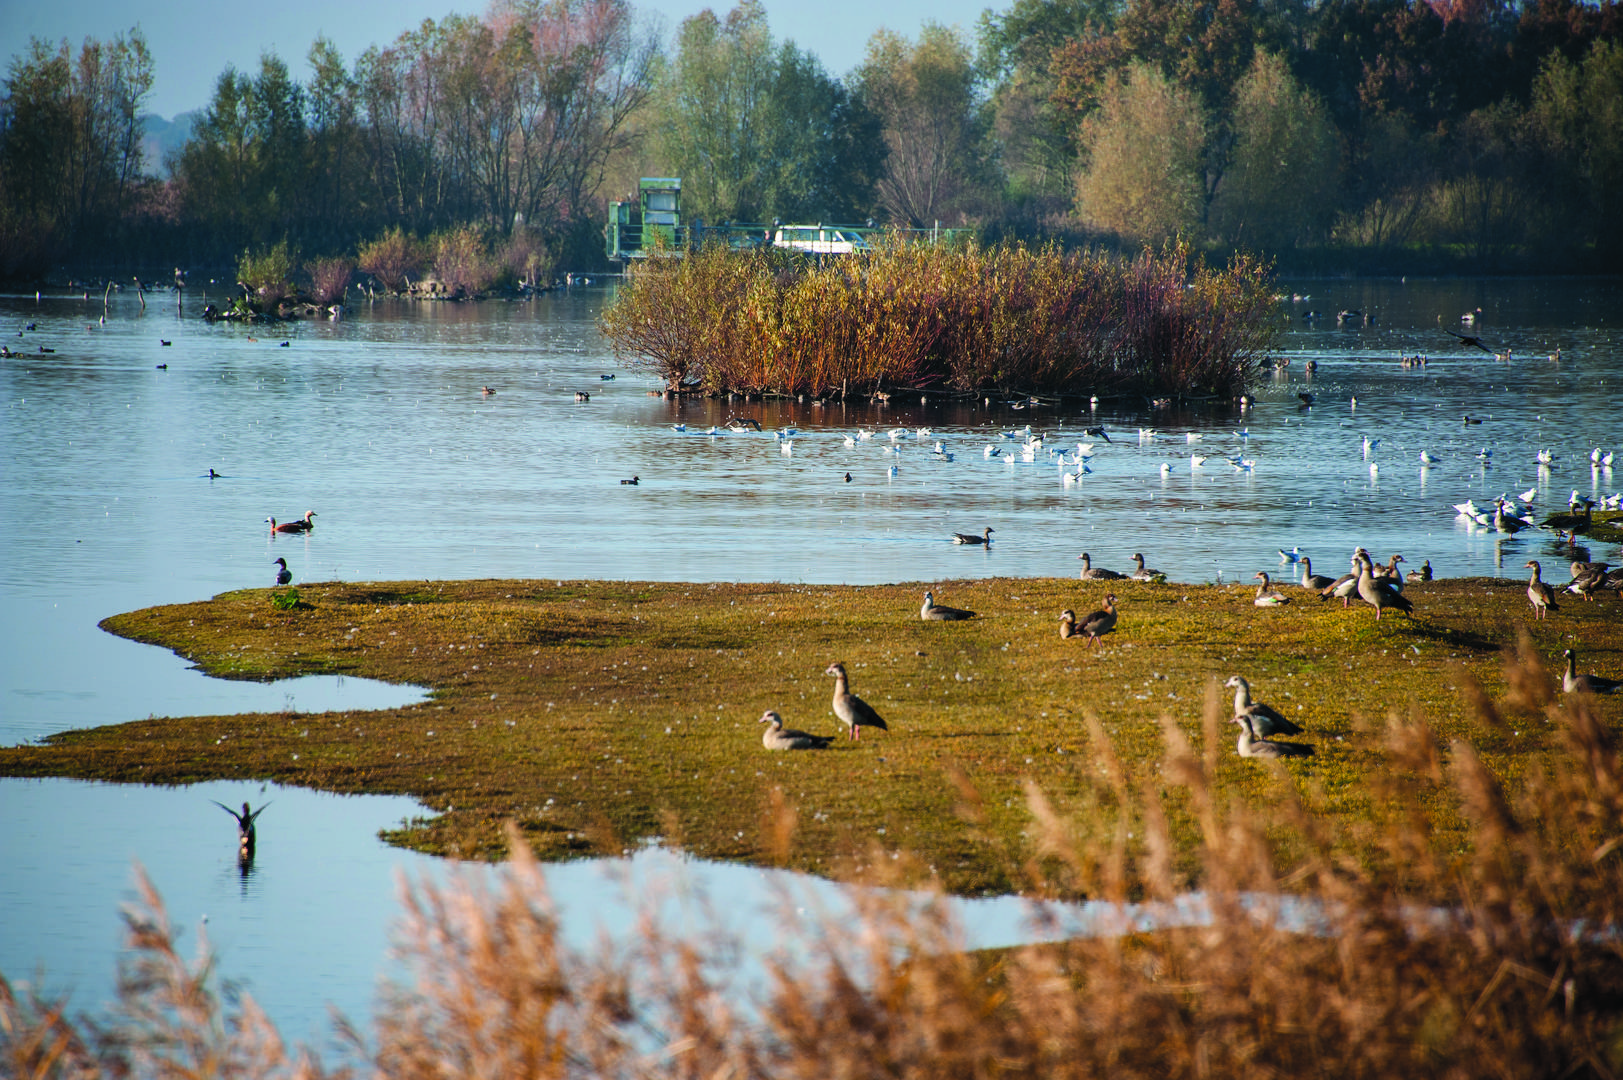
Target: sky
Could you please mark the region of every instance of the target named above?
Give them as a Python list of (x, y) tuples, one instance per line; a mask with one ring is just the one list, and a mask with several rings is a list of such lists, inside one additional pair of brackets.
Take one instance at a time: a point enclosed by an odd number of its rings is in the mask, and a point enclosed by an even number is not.
[[(452, 13), (480, 14), (487, 7), (485, 0), (282, 0), (272, 4), (222, 4), (215, 0), (176, 0), (148, 5), (111, 0), (64, 0), (63, 4), (0, 0), (0, 54), (9, 72), (12, 60), (24, 54), (32, 36), (55, 43), (67, 38), (75, 52), (86, 36), (105, 41), (138, 25), (146, 39), (155, 65), (155, 81), (145, 108), (166, 118), (207, 105), (217, 78), (227, 65), (256, 73), (261, 51), (275, 51), (302, 82), (309, 75), (304, 59), (317, 35), (331, 39), (350, 65), (369, 45), (383, 45), (427, 18), (438, 19)], [(926, 18), (973, 33), (986, 0), (888, 0), (883, 4), (855, 0), (764, 0), (774, 38), (791, 40), (819, 57), (830, 72), (841, 77), (860, 62), (869, 36), (883, 27), (913, 38)], [(731, 7), (729, 0), (631, 0), (637, 9), (662, 16), (668, 38), (682, 19), (709, 6), (721, 13)], [(991, 0), (990, 6), (1004, 11), (1011, 0)]]

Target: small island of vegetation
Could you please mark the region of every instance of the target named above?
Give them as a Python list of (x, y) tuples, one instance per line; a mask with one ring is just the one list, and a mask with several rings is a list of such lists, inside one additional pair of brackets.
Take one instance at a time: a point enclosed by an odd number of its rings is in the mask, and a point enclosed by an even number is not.
[(717, 244), (679, 258), (653, 258), (630, 278), (601, 318), (604, 331), (624, 360), (653, 367), (670, 389), (845, 397), (906, 389), (912, 393), (1190, 396), (1232, 396), (1244, 389), (1283, 324), (1264, 263), (1237, 255), (1225, 270), (1214, 270), (1181, 242), (1132, 260), (1014, 244), (935, 245), (894, 239), (871, 253), (822, 259), (769, 249), (737, 253)]

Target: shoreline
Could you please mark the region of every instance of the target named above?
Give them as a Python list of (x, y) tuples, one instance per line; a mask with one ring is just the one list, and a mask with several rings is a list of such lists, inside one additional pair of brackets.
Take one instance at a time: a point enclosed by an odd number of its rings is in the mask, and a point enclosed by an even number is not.
[[(1414, 617), (1325, 603), (1300, 588), (1283, 608), (1254, 608), (1251, 587), (996, 578), (873, 586), (524, 580), (306, 584), (297, 609), (277, 611), (266, 588), (115, 615), (101, 624), (113, 634), (170, 648), (213, 675), (243, 679), (338, 673), (428, 686), (426, 703), (382, 711), (156, 718), (50, 736), (43, 745), (0, 748), (0, 774), (175, 784), (212, 779), (267, 779), (335, 792), (412, 795), (443, 815), (386, 836), (391, 843), (438, 855), (495, 860), (507, 854), (502, 823), (513, 820), (542, 859), (616, 853), (652, 837), (699, 856), (843, 876), (872, 856), (871, 847), (912, 852), (948, 890), (965, 896), (1018, 891), (1033, 852), (1025, 785), (1035, 782), (1060, 814), (1085, 831), (1105, 784), (1086, 715), (1096, 716), (1131, 785), (1156, 791), (1165, 750), (1161, 716), (1203, 746), (1208, 678), (1247, 677), (1254, 695), (1300, 722), (1316, 756), (1276, 769), (1236, 756), (1224, 690), (1213, 760), (1221, 798), (1271, 805), (1287, 786), (1317, 814), (1334, 819), (1350, 857), (1375, 858), (1349, 838), (1382, 818), (1371, 783), (1388, 765), (1383, 749), (1389, 715), (1406, 724), (1415, 705), (1443, 744), (1463, 738), (1511, 791), (1557, 736), (1526, 688), (1506, 684), (1501, 656), (1524, 626), (1559, 695), (1559, 651), (1576, 647), (1582, 670), (1623, 675), (1623, 647), (1614, 638), (1621, 602), (1568, 597), (1544, 624), (1531, 623), (1521, 579), (1448, 579), (1410, 586)], [(851, 743), (832, 714), (826, 665), (838, 659), (851, 671), (851, 684), (891, 725)], [(1109, 587), (1120, 599), (1120, 624), (1095, 648), (1057, 636), (1060, 610), (1093, 611)], [(1198, 882), (1198, 823), (1184, 791), (1159, 791), (1176, 843), (1175, 866), (1186, 882)], [(761, 747), (759, 717), (769, 707), (790, 727), (838, 737), (828, 750), (772, 753)], [(1457, 807), (1441, 799), (1430, 808), (1437, 850), (1457, 851), (1468, 832)], [(917, 609), (925, 587), (941, 602), (981, 613), (967, 622), (921, 622)], [(1469, 717), (1473, 679), (1511, 722), (1491, 731)], [(796, 833), (784, 859), (767, 822), (791, 807)], [(1597, 698), (1598, 713), (1613, 731), (1623, 731), (1623, 702)]]

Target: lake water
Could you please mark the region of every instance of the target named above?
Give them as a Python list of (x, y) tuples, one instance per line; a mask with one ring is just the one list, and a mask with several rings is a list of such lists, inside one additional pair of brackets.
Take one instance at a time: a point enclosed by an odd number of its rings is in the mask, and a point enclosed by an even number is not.
[[(595, 287), (517, 303), (362, 306), (344, 320), (260, 328), (203, 324), (200, 298), (114, 296), (104, 324), (100, 298), (0, 296), (0, 341), (21, 355), (0, 361), (0, 548), (0, 742), (155, 715), (387, 705), (413, 700), (419, 691), (352, 680), (267, 686), (208, 679), (164, 651), (115, 639), (95, 626), (111, 613), (271, 583), (278, 555), (300, 581), (499, 577), (874, 582), (1076, 574), (1079, 551), (1119, 570), (1137, 550), (1177, 581), (1242, 580), (1279, 566), (1277, 549), (1297, 546), (1337, 573), (1356, 544), (1452, 575), (1521, 575), (1527, 557), (1567, 558), (1546, 533), (1505, 539), (1457, 520), (1450, 504), (1536, 488), (1540, 511), (1619, 489), (1618, 476), (1589, 464), (1592, 448), (1622, 449), (1623, 284), (1615, 280), (1282, 282), (1311, 299), (1291, 304), (1284, 373), (1258, 382), (1255, 407), (1155, 413), (1113, 402), (1095, 412), (1015, 411), (1000, 403), (924, 408), (650, 398), (656, 379), (617, 366), (594, 327), (607, 290)], [(261, 875), (238, 889), (227, 818), (208, 801), (241, 802), (238, 788), (181, 789), (175, 808), (148, 809), (152, 792), (0, 780), (0, 860), (9, 925), (0, 935), (0, 971), (17, 978), (37, 963), (86, 989), (109, 985), (117, 906), (138, 858), (174, 905), (179, 924), (240, 904), (224, 969), (250, 982), (295, 1037), (320, 1024), (323, 999), (363, 1016), (395, 907), (391, 869), (420, 861), (381, 846), (375, 831), (417, 812), (410, 803), (275, 793), (279, 842), (262, 846)], [(1009, 462), (1007, 433), (1029, 424), (1059, 447), (1104, 424), (1089, 475), (1069, 486), (1047, 456)], [(281, 924), (286, 891), (319, 897), (354, 867), (341, 899)], [(1503, 364), (1442, 332), (1479, 307), (1478, 336), (1517, 359)], [(378, 931), (294, 940), (316, 921), (343, 926), (352, 915)], [(293, 519), (316, 510), (313, 533), (273, 539), (264, 518)], [(11, 928), (24, 907), (50, 927), (44, 952)], [(766, 433), (698, 435), (736, 413), (760, 420)], [(1307, 309), (1372, 312), (1372, 326), (1300, 319)], [(333, 972), (313, 979), (283, 952), (314, 948)], [(282, 858), (316, 836), (339, 847), (327, 859)], [(994, 527), (990, 549), (954, 547), (949, 535)], [(934, 427), (930, 440), (886, 438), (890, 428)], [(1426, 368), (1402, 369), (1398, 356), (1426, 352)], [(62, 915), (62, 894), (80, 897), (84, 914)], [(94, 838), (116, 821), (121, 839), (104, 847)], [(788, 452), (769, 432), (798, 427)], [(847, 448), (843, 438), (864, 428), (878, 434)], [(1256, 461), (1250, 472), (1230, 467), (1229, 454)], [(10, 873), (35, 857), (37, 874)], [(929, 452), (939, 438), (954, 460)]]

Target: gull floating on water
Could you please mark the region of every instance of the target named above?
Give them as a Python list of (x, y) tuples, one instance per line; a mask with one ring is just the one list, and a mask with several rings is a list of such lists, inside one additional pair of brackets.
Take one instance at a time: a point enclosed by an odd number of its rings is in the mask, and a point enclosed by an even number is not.
[(1553, 453), (1547, 449), (1540, 449), (1536, 455), (1536, 459), (1540, 465), (1549, 465), (1553, 463)]
[(1363, 456), (1367, 458), (1371, 452), (1379, 446), (1380, 439), (1373, 439), (1366, 435), (1363, 437), (1362, 446)]
[(1190, 467), (1193, 469), (1202, 467), (1207, 459), (1207, 455), (1197, 454), (1191, 454), (1190, 459)]
[(1281, 563), (1294, 563), (1300, 560), (1302, 556), (1299, 546), (1294, 546), (1288, 551), (1282, 549), (1278, 549)]
[(1438, 459), (1425, 450), (1419, 451), (1419, 460), (1425, 465), (1435, 464)]
[(1200, 441), (1204, 438), (1204, 433), (1190, 432), (1186, 434), (1186, 441), (1189, 443)]

